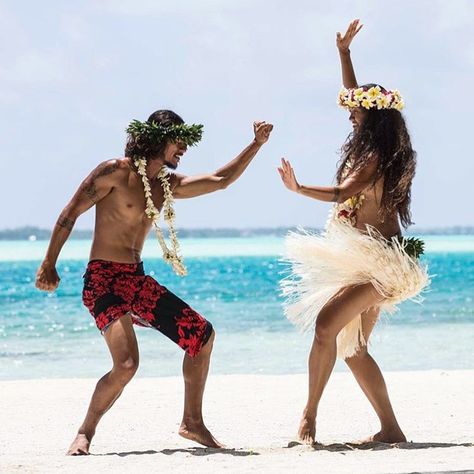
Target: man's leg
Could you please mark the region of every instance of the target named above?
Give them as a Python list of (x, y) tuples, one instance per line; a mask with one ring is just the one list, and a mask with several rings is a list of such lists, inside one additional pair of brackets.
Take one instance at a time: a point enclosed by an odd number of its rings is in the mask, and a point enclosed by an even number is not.
[(309, 358), (309, 386), (308, 399), (299, 428), (299, 439), (308, 444), (315, 443), (316, 419), (319, 402), (335, 363), (337, 355), (336, 339), (339, 332), (355, 317), (381, 301), (382, 297), (375, 289), (371, 283), (362, 285), (346, 288), (339, 293), (324, 306), (318, 315), (316, 323), (315, 334)]
[[(364, 393), (372, 405), (379, 418), (381, 425), (381, 431), (364, 441), (380, 441), (389, 443), (406, 442), (406, 438), (401, 429), (395, 416), (389, 397), (384, 378), (376, 362), (368, 352), (366, 345), (359, 350), (355, 356), (345, 359), (346, 362)], [(362, 328), (365, 339), (368, 342), (371, 333), (379, 316), (379, 308), (371, 308), (362, 314)]]
[(202, 410), (203, 395), (209, 369), (211, 354), (215, 335), (214, 330), (208, 341), (201, 349), (197, 356), (191, 357), (186, 354), (183, 361), (183, 373), (185, 388), (184, 411), (179, 433), (183, 437), (195, 441), (208, 447), (218, 448), (223, 447), (212, 435), (206, 427), (203, 421)]
[(103, 415), (113, 404), (122, 392), (124, 387), (131, 379), (138, 368), (139, 356), (137, 342), (130, 315), (125, 315), (110, 325), (104, 335), (113, 360), (113, 368), (98, 381), (89, 406), (85, 420), (79, 429), (78, 433), (67, 454), (72, 455), (80, 455), (89, 454), (89, 447), (97, 425)]

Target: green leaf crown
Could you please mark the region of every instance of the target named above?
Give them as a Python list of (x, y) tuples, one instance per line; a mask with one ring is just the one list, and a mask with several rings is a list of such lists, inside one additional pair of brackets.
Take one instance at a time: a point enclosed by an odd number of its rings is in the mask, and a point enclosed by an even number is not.
[(133, 138), (135, 142), (140, 143), (142, 148), (150, 148), (163, 141), (168, 140), (173, 142), (180, 141), (184, 142), (188, 146), (195, 146), (202, 138), (203, 128), (203, 124), (191, 124), (193, 125), (183, 124), (161, 125), (154, 121), (150, 122), (146, 121), (142, 122), (138, 120), (132, 120), (125, 131)]

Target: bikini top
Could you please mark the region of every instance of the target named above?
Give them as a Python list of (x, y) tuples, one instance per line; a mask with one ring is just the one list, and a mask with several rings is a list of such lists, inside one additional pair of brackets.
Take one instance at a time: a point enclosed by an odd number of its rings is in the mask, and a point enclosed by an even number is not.
[(361, 193), (351, 197), (342, 203), (335, 204), (333, 218), (339, 221), (347, 223), (355, 227), (357, 223), (357, 212), (362, 206), (365, 196), (365, 195)]
[[(357, 223), (357, 212), (362, 206), (365, 196), (362, 192), (349, 198), (345, 201), (341, 203), (337, 203), (334, 205), (332, 219), (342, 222), (347, 223), (355, 227)], [(352, 164), (348, 162), (345, 167), (343, 179), (347, 176), (349, 172)]]

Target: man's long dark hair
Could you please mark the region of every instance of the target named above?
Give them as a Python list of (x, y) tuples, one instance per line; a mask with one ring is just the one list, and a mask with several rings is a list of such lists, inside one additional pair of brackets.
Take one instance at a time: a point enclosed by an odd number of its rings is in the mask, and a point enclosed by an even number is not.
[[(412, 147), (410, 137), (402, 114), (394, 109), (379, 109), (371, 108), (368, 112), (365, 120), (356, 131), (349, 135), (341, 150), (342, 158), (340, 162), (336, 177), (337, 183), (341, 183), (347, 173), (347, 166), (353, 172), (360, 170), (373, 158), (377, 156), (377, 171), (372, 184), (384, 177), (380, 214), (382, 218), (387, 215), (397, 213), (404, 228), (412, 224), (410, 207), (411, 199), (411, 188), (416, 166), (416, 153)], [(361, 87), (368, 87), (375, 86), (375, 84), (369, 84)]]
[[(127, 139), (125, 150), (125, 156), (129, 157), (133, 157), (137, 155), (144, 157), (146, 159), (156, 158), (162, 154), (167, 144), (166, 140), (158, 143), (149, 144), (147, 141), (146, 146), (138, 140), (129, 135)], [(170, 110), (158, 110), (151, 114), (147, 121), (150, 123), (155, 122), (160, 125), (166, 126), (183, 124), (184, 120), (176, 113)]]

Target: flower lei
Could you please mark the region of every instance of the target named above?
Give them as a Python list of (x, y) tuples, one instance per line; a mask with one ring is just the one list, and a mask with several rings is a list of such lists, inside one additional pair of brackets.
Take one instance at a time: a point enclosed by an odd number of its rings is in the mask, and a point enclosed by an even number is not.
[(175, 213), (173, 207), (173, 200), (167, 169), (164, 165), (156, 177), (160, 180), (164, 193), (163, 212), (165, 221), (168, 225), (171, 250), (167, 245), (159, 224), (160, 212), (156, 207), (152, 199), (151, 187), (146, 172), (146, 159), (142, 157), (156, 152), (156, 147), (165, 141), (175, 142), (180, 141), (189, 146), (195, 145), (202, 139), (203, 125), (199, 124), (188, 125), (184, 124), (163, 125), (156, 122), (143, 122), (134, 119), (126, 129), (129, 139), (134, 146), (133, 161), (143, 182), (146, 203), (145, 214), (152, 220), (165, 262), (171, 265), (175, 273), (180, 276), (186, 275), (187, 271), (181, 255), (176, 231), (174, 227)]
[(148, 218), (152, 219), (158, 241), (163, 253), (163, 259), (170, 264), (177, 275), (184, 276), (188, 273), (184, 264), (182, 256), (179, 255), (180, 249), (176, 231), (174, 227), (175, 213), (173, 207), (173, 198), (168, 177), (168, 171), (166, 167), (162, 167), (157, 177), (160, 181), (164, 192), (164, 198), (163, 209), (164, 219), (168, 225), (170, 239), (172, 249), (168, 248), (159, 224), (160, 213), (154, 204), (152, 198), (151, 187), (146, 172), (146, 160), (143, 158), (135, 158), (134, 163), (141, 178), (143, 183), (146, 202), (146, 207), (145, 212)]
[(404, 102), (399, 90), (382, 90), (381, 86), (364, 87), (348, 89), (343, 87), (339, 93), (338, 98), (338, 105), (345, 108), (362, 107), (366, 109), (377, 108), (378, 110), (385, 109), (395, 109), (399, 111), (404, 108)]

